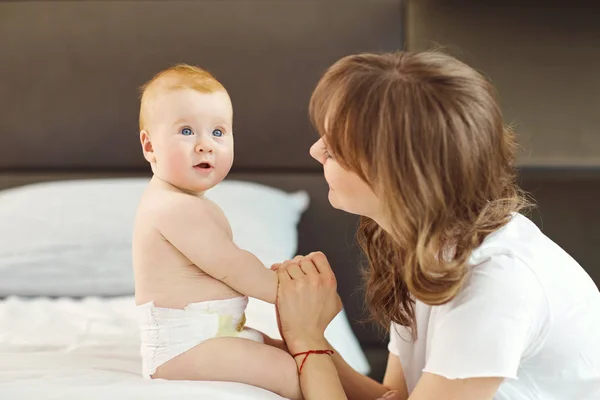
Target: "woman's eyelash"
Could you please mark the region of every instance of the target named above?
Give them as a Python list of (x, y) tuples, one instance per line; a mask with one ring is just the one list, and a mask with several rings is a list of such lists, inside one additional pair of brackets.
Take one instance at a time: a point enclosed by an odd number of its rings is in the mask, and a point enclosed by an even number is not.
[(326, 158), (332, 158), (332, 157), (330, 153), (327, 148), (324, 148), (323, 150), (323, 154), (325, 157)]

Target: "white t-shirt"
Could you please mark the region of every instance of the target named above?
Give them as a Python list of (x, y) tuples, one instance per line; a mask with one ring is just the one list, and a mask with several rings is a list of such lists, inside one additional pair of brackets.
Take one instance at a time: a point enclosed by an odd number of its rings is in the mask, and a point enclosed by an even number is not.
[(589, 276), (574, 259), (548, 238), (527, 218), (517, 213), (507, 225), (487, 237), (480, 247), (474, 251), (469, 261), (472, 266), (468, 282), (455, 299), (442, 306), (429, 306), (417, 301), (415, 306), (418, 341), (413, 342), (406, 328), (392, 323), (388, 349), (400, 358), (409, 391), (413, 391), (423, 371), (451, 379), (477, 377), (506, 377), (493, 400), (600, 400), (600, 292)]

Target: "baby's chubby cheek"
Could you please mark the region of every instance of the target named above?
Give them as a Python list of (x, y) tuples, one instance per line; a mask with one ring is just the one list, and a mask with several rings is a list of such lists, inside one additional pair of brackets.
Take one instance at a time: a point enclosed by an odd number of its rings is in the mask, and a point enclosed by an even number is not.
[(232, 168), (233, 162), (233, 154), (222, 154), (217, 158), (216, 162), (216, 166), (217, 170), (221, 173), (227, 174), (230, 170)]
[(192, 166), (190, 160), (185, 157), (182, 157), (180, 152), (172, 151), (167, 154), (166, 160), (165, 160), (168, 165), (168, 169), (180, 170), (186, 167), (191, 168)]

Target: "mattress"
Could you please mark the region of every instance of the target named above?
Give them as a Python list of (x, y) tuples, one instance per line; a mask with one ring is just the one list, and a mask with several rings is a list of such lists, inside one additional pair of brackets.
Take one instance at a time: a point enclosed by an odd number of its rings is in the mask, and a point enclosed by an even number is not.
[[(119, 400), (124, 399), (218, 399), (279, 400), (283, 398), (260, 388), (237, 383), (148, 380), (142, 379), (136, 308), (132, 297), (70, 299), (26, 298), (10, 297), (0, 302), (0, 399), (62, 399), (66, 400), (101, 399)], [(248, 325), (260, 330), (273, 337), (279, 338), (273, 305), (251, 298), (247, 310)], [(326, 332), (327, 337), (345, 359), (358, 370), (368, 368), (358, 345), (332, 323)], [(341, 313), (335, 318), (347, 318)]]

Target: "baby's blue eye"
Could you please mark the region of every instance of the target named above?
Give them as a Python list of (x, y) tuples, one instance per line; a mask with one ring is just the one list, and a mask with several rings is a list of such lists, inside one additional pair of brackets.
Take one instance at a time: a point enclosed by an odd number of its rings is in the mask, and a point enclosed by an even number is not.
[(214, 135), (212, 136), (220, 137), (224, 134), (223, 133), (220, 129), (215, 129), (216, 130), (213, 130), (212, 134)]
[(181, 134), (185, 136), (188, 136), (193, 134), (192, 130), (189, 128), (184, 128), (181, 130)]

